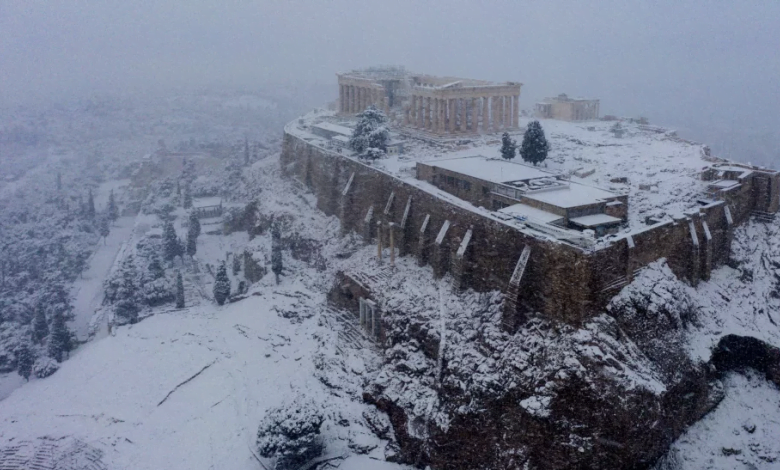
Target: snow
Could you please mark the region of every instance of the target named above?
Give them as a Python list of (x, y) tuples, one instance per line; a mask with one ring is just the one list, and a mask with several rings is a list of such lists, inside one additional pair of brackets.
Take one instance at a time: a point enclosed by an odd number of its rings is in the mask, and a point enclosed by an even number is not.
[(601, 225), (610, 224), (614, 224), (619, 223), (623, 220), (604, 214), (596, 214), (594, 215), (584, 216), (571, 219), (570, 218), (570, 222), (585, 227), (593, 227)]
[(326, 122), (316, 124), (312, 126), (326, 131), (341, 135), (342, 136), (349, 137), (353, 134), (353, 130), (348, 127), (330, 123)]
[(683, 433), (672, 446), (663, 462), (676, 463), (675, 470), (684, 470), (740, 468), (759, 470), (770, 470), (780, 468), (780, 390), (757, 373), (748, 371), (744, 374), (731, 373), (724, 380), (725, 397), (718, 406), (701, 420), (693, 425)]
[(553, 173), (538, 169), (532, 166), (497, 158), (489, 158), (482, 156), (466, 157), (452, 158), (422, 161), (422, 163), (439, 168), (459, 173), (495, 183), (503, 183), (511, 181), (557, 176)]
[(498, 212), (516, 217), (526, 217), (534, 220), (540, 223), (548, 223), (562, 219), (562, 216), (520, 203), (500, 209)]
[(583, 185), (572, 181), (569, 185), (545, 191), (535, 192), (528, 192), (522, 197), (547, 203), (562, 208), (571, 208), (586, 205), (595, 204), (615, 197), (619, 195), (596, 187)]

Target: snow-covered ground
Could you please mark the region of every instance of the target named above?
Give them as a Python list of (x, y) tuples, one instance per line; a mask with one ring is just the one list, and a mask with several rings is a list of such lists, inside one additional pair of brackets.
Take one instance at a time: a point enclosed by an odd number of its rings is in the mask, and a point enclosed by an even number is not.
[(724, 381), (725, 397), (718, 407), (687, 430), (673, 445), (668, 454), (657, 468), (663, 470), (740, 469), (771, 470), (780, 468), (780, 390), (758, 374), (749, 372), (745, 374), (730, 373)]

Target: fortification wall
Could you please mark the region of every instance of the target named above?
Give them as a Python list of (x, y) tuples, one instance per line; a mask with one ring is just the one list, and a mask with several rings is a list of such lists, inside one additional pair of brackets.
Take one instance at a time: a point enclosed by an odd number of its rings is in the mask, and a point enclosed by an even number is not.
[[(341, 221), (343, 230), (356, 232), (373, 241), (380, 231), (384, 247), (389, 245), (389, 222), (394, 223), (394, 240), (401, 254), (416, 256), (420, 264), (430, 264), (437, 278), (451, 272), (457, 286), (482, 291), (497, 289), (506, 292), (521, 253), (527, 245), (532, 251), (516, 301), (521, 308), (517, 315), (522, 316), (523, 311), (540, 311), (570, 323), (579, 323), (590, 315), (595, 306), (591, 305), (589, 259), (585, 252), (569, 245), (541, 240), (525, 234), (510, 226), (449, 202), (370, 166), (319, 147), (286, 131), (284, 138), (281, 162), (284, 174), (295, 178), (307, 186), (317, 197), (318, 208), (327, 214), (337, 216)], [(461, 257), (457, 252), (469, 229), (472, 236)], [(443, 236), (439, 236), (446, 222), (450, 222)], [(510, 324), (520, 318), (507, 318)], [(381, 222), (381, 229), (377, 228), (377, 222)]]
[[(284, 174), (298, 179), (316, 195), (319, 209), (340, 219), (344, 231), (356, 231), (373, 243), (381, 235), (383, 246), (389, 246), (391, 222), (395, 244), (401, 255), (414, 255), (420, 264), (430, 264), (436, 277), (450, 273), (457, 287), (486, 291), (498, 289), (507, 294), (511, 311), (505, 315), (505, 323), (509, 329), (522, 320), (524, 312), (539, 311), (568, 323), (577, 324), (602, 310), (611, 297), (632, 279), (639, 269), (663, 257), (675, 274), (695, 285), (701, 279), (708, 279), (713, 268), (728, 262), (734, 227), (747, 220), (756, 203), (751, 184), (745, 184), (726, 195), (723, 200), (700, 208), (676, 220), (657, 224), (592, 252), (562, 243), (542, 240), (526, 234), (509, 225), (479, 213), (478, 209), (457, 205), (373, 167), (323, 148), (285, 131), (281, 161)], [(509, 283), (525, 247), (530, 247), (531, 253), (521, 283)], [(459, 250), (465, 238), (470, 239), (460, 254)], [(777, 198), (773, 192), (769, 196), (773, 204)], [(777, 182), (773, 179), (770, 185), (774, 191)]]

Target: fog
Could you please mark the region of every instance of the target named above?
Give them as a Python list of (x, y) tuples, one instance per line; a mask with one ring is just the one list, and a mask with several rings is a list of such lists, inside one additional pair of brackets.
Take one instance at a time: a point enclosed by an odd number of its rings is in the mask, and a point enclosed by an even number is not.
[(537, 99), (562, 92), (601, 99), (602, 114), (649, 117), (651, 122), (676, 128), (685, 136), (710, 143), (721, 156), (775, 166), (780, 165), (780, 54), (780, 2), (609, 1), (563, 2), (393, 0), (386, 2), (343, 0), (319, 1), (190, 1), (182, 2), (106, 0), (57, 2), (24, 0), (0, 2), (0, 100), (6, 104), (84, 96), (96, 93), (128, 93), (217, 86), (268, 89), (278, 85), (320, 86), (330, 94), (318, 98), (322, 102), (336, 98), (335, 72), (377, 64), (398, 64), (419, 72), (484, 79), (522, 81), (522, 108), (530, 109)]

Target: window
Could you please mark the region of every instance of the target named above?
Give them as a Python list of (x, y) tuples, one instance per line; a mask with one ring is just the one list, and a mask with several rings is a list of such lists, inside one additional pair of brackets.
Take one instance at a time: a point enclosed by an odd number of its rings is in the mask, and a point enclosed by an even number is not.
[(482, 186), (482, 192), (483, 196), (487, 196), (489, 195), (491, 191), (489, 187), (487, 186)]
[(463, 180), (462, 183), (462, 188), (467, 191), (470, 191), (471, 189), (471, 183), (468, 181)]

